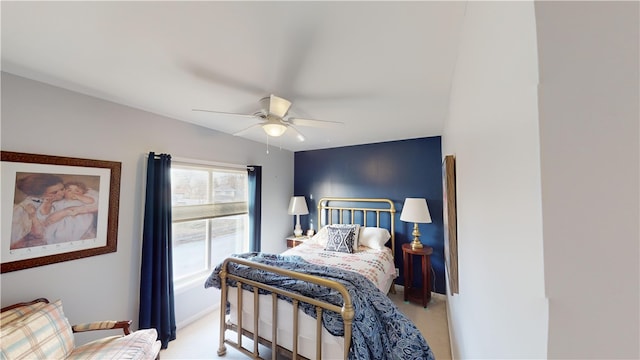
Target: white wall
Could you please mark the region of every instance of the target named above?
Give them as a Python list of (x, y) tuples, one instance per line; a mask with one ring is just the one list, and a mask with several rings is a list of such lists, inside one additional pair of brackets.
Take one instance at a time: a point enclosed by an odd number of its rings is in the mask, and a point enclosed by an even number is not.
[(540, 80), (540, 118), (546, 291), (549, 299), (549, 331), (548, 358), (613, 359), (640, 359), (640, 305), (639, 160), (639, 86), (640, 2), (629, 2), (537, 2), (535, 6), (538, 32)]
[(467, 6), (451, 97), (450, 113), (443, 136), (443, 155), (456, 154), (457, 162), (460, 295), (449, 296), (450, 329), (454, 358), (639, 359), (640, 245), (639, 47), (639, 2), (578, 2), (492, 3), (470, 2)]
[(450, 113), (442, 136), (443, 155), (454, 154), (456, 159), (459, 273), (459, 294), (448, 296), (452, 354), (456, 359), (540, 359), (546, 356), (548, 310), (544, 292), (543, 254), (537, 100), (538, 79), (534, 9), (532, 2), (468, 2), (460, 36), (460, 43), (450, 101)]
[[(151, 151), (171, 154), (176, 157), (240, 164), (263, 165), (262, 233), (263, 251), (280, 252), (286, 249), (285, 237), (291, 230), (291, 217), (286, 214), (289, 199), (293, 192), (293, 153), (274, 148), (266, 155), (265, 145), (157, 115), (112, 103), (29, 80), (3, 72), (1, 77), (2, 95), (1, 150), (62, 156), (118, 161), (122, 163), (117, 252), (109, 254), (1, 274), (1, 306), (41, 297), (64, 300), (65, 312), (72, 323), (106, 319), (132, 319), (137, 328), (141, 237), (144, 195), (145, 154)], [(218, 290), (198, 288), (176, 294), (176, 319), (179, 324), (215, 301), (219, 301)]]

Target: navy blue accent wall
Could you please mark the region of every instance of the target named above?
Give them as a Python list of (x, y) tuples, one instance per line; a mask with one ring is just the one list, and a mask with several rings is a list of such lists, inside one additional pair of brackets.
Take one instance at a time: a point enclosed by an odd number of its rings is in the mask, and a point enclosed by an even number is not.
[[(400, 276), (396, 283), (404, 284), (401, 244), (412, 242), (413, 224), (399, 221), (404, 199), (408, 197), (426, 198), (432, 220), (431, 224), (419, 224), (421, 242), (435, 249), (431, 261), (435, 276), (435, 292), (445, 294), (444, 244), (442, 207), (441, 137), (430, 137), (388, 142), (318, 150), (295, 152), (294, 157), (294, 194), (306, 197), (310, 213), (300, 219), (303, 229), (308, 229), (311, 220), (317, 232), (317, 200), (324, 197), (347, 197), (390, 198), (396, 205), (396, 267), (400, 268)], [(420, 274), (420, 261), (414, 261), (414, 274)], [(415, 286), (420, 286), (420, 276), (416, 276)]]

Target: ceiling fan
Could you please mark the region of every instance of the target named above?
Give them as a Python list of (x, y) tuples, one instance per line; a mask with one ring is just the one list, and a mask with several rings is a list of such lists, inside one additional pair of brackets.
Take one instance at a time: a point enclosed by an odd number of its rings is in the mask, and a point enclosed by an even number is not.
[(287, 115), (291, 107), (292, 103), (286, 99), (272, 94), (260, 99), (262, 109), (252, 114), (233, 113), (201, 109), (193, 109), (193, 111), (198, 111), (240, 116), (256, 118), (261, 121), (235, 133), (232, 135), (240, 136), (252, 129), (256, 127), (261, 127), (268, 136), (275, 137), (282, 136), (287, 130), (291, 130), (299, 141), (304, 141), (305, 137), (302, 134), (294, 125), (298, 126), (321, 127), (331, 127), (341, 125), (344, 123), (332, 121), (297, 118)]

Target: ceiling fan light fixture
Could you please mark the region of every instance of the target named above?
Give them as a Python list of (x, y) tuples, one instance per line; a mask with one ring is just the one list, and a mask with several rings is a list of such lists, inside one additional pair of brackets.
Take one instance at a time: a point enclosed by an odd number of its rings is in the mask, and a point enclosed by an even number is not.
[(288, 112), (291, 106), (291, 102), (283, 98), (276, 96), (272, 94), (270, 97), (269, 105), (268, 109), (269, 113), (283, 119)]
[(284, 133), (287, 129), (288, 128), (284, 125), (279, 123), (273, 123), (269, 122), (271, 123), (266, 123), (262, 125), (262, 127), (266, 134), (273, 137), (278, 137), (284, 134)]
[(261, 126), (268, 137), (279, 137), (289, 130), (300, 142), (305, 141), (305, 137), (298, 131), (294, 125), (320, 127), (327, 127), (337, 125), (342, 125), (343, 123), (339, 122), (320, 120), (296, 118), (291, 116), (287, 117), (288, 112), (292, 103), (288, 100), (272, 94), (260, 99), (261, 109), (251, 114), (231, 113), (211, 110), (197, 109), (192, 109), (195, 111), (202, 111), (221, 114), (242, 116), (254, 118), (259, 122), (232, 134), (235, 136), (241, 136), (250, 131)]

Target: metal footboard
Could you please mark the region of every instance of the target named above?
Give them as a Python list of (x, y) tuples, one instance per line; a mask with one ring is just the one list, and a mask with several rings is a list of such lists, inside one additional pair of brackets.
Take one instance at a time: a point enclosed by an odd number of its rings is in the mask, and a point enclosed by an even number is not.
[[(262, 359), (259, 354), (259, 343), (270, 345), (272, 352), (272, 359), (275, 360), (278, 353), (283, 350), (294, 359), (300, 358), (298, 351), (298, 310), (300, 302), (308, 303), (316, 307), (316, 359), (322, 359), (322, 311), (333, 311), (342, 315), (344, 325), (344, 347), (343, 351), (344, 359), (347, 359), (351, 343), (352, 323), (354, 316), (354, 310), (351, 298), (346, 288), (338, 282), (306, 274), (299, 273), (238, 258), (226, 258), (219, 273), (222, 285), (221, 292), (221, 304), (222, 310), (227, 305), (229, 287), (226, 280), (237, 280), (237, 304), (238, 312), (237, 324), (226, 324), (224, 313), (220, 315), (220, 341), (217, 356), (222, 356), (226, 354), (226, 344), (253, 358)], [(343, 297), (343, 306), (341, 307), (251, 280), (229, 273), (227, 267), (229, 263), (234, 263), (257, 269), (263, 270), (338, 290)], [(278, 295), (282, 295), (292, 299), (293, 307), (293, 343), (292, 349), (285, 349), (278, 345), (277, 330)], [(260, 315), (259, 300), (258, 302), (259, 289), (263, 289), (272, 293), (272, 328), (271, 341), (267, 340), (259, 334), (258, 322)], [(253, 333), (243, 328), (242, 310), (243, 296), (243, 284), (252, 287), (254, 300), (253, 319)], [(249, 350), (242, 345), (243, 336), (253, 337), (253, 349)], [(229, 328), (237, 333), (236, 341), (226, 338), (225, 332)]]

